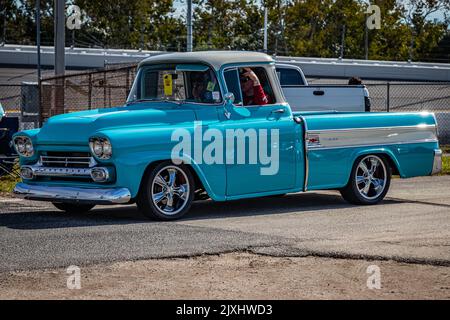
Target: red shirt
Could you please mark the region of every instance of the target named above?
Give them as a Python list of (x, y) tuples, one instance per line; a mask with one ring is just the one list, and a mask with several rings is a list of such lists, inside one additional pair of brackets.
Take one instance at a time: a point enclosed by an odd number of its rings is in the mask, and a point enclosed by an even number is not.
[(244, 104), (244, 106), (249, 105), (264, 105), (269, 104), (269, 100), (270, 100), (269, 96), (265, 93), (261, 85), (258, 85), (253, 87), (254, 92), (254, 96), (244, 96), (243, 100)]

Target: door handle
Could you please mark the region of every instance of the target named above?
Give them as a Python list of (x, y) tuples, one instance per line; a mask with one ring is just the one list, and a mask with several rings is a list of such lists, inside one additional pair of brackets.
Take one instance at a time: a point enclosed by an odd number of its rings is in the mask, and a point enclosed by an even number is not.
[(273, 113), (281, 114), (285, 112), (285, 109), (283, 108), (278, 108), (280, 109), (275, 109), (270, 112)]
[(322, 90), (315, 90), (317, 91), (313, 91), (313, 94), (317, 96), (323, 96), (324, 95), (324, 91)]

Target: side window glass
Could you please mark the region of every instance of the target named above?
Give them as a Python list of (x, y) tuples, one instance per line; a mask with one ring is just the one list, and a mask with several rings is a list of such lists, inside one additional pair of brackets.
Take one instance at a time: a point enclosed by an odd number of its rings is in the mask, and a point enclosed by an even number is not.
[(300, 74), (297, 70), (284, 68), (277, 68), (277, 72), (280, 82), (281, 85), (304, 85), (303, 79), (302, 78)]
[(186, 71), (187, 84), (188, 96), (187, 101), (197, 102), (202, 103), (218, 103), (221, 101), (221, 97), (219, 85), (217, 80), (212, 70), (210, 69), (206, 71)]
[(158, 94), (158, 78), (159, 72), (157, 71), (148, 71), (144, 73), (144, 77), (143, 86), (144, 84), (143, 91), (143, 95), (141, 95), (145, 98), (157, 98)]
[(236, 69), (232, 69), (230, 70), (226, 70), (224, 73), (224, 77), (228, 91), (229, 92), (234, 94), (235, 100), (234, 104), (237, 105), (242, 105), (242, 98), (240, 85), (239, 81), (239, 77), (238, 70)]
[(263, 105), (272, 104), (276, 101), (272, 87), (265, 68), (263, 67), (242, 67), (238, 69), (239, 74), (239, 78), (242, 95), (243, 106), (259, 106)]

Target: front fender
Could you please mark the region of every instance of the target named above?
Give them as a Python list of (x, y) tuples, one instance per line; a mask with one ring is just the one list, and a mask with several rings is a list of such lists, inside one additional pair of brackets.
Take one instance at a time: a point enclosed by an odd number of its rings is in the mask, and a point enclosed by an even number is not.
[[(224, 178), (225, 172), (223, 167), (223, 174), (221, 171), (220, 165), (206, 166), (197, 163), (190, 157), (186, 155), (176, 159), (171, 159), (171, 152), (165, 151), (163, 152), (135, 152), (124, 155), (116, 159), (114, 163), (116, 167), (117, 180), (116, 185), (123, 186), (129, 188), (133, 198), (137, 196), (146, 169), (151, 165), (156, 162), (173, 160), (176, 163), (184, 163), (192, 168), (202, 184), (205, 190), (211, 198), (216, 201), (225, 201), (225, 180)], [(210, 171), (209, 173), (205, 173), (205, 169)], [(216, 173), (211, 176), (211, 171)]]

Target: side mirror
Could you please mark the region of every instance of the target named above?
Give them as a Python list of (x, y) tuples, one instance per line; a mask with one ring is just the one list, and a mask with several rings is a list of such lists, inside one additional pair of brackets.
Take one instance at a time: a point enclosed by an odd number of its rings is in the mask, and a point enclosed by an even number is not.
[(225, 106), (225, 116), (229, 119), (233, 113), (237, 114), (243, 117), (249, 117), (251, 114), (249, 110), (247, 108), (243, 107), (237, 107), (233, 104), (235, 100), (235, 97), (233, 93), (229, 92), (228, 92), (224, 94)]
[(235, 97), (233, 93), (229, 92), (228, 92), (224, 95), (224, 99), (227, 104), (233, 104), (235, 100)]

